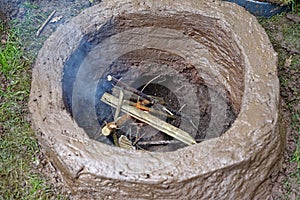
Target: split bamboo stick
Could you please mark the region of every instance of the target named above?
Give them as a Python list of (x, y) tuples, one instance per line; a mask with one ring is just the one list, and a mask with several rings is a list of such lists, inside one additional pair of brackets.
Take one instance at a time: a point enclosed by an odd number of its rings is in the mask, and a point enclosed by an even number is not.
[[(192, 137), (186, 132), (164, 121), (163, 121), (156, 117), (150, 114), (127, 104), (123, 104), (121, 108), (122, 111), (127, 114), (157, 129), (158, 130), (163, 132), (188, 145), (196, 144), (196, 140)], [(101, 101), (115, 108), (118, 106), (118, 98), (114, 97), (114, 96), (107, 93), (104, 93), (102, 97), (101, 96)]]

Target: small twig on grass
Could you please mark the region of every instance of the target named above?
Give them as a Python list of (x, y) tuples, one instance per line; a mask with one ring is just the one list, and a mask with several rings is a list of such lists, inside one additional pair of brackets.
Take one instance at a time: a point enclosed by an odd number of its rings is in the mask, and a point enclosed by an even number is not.
[(38, 37), (43, 30), (44, 28), (48, 23), (54, 15), (56, 12), (56, 10), (54, 10), (48, 17), (40, 27), (37, 31), (36, 33), (36, 37)]

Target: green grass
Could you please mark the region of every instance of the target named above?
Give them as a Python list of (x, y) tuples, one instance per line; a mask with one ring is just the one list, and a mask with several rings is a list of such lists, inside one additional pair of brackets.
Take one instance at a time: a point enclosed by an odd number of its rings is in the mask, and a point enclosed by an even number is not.
[[(63, 198), (58, 194), (56, 194), (50, 186), (46, 184), (47, 181), (37, 172), (35, 164), (39, 153), (39, 147), (32, 130), (28, 121), (28, 112), (27, 103), (30, 89), (31, 75), (31, 65), (38, 51), (46, 37), (34, 37), (37, 28), (36, 24), (42, 24), (47, 17), (48, 13), (31, 12), (39, 7), (28, 1), (23, 4), (28, 9), (21, 21), (13, 21), (14, 30), (6, 30), (5, 26), (0, 23), (0, 36), (8, 33), (5, 44), (0, 44), (0, 200), (5, 199), (47, 199), (52, 198), (56, 199)], [(298, 170), (290, 174), (285, 183), (286, 189), (289, 193), (293, 188), (294, 182), (300, 183), (300, 123), (299, 118), (300, 114), (299, 107), (300, 102), (299, 97), (299, 90), (295, 83), (299, 83), (300, 63), (300, 54), (293, 55), (291, 64), (288, 68), (284, 66), (286, 59), (290, 57), (289, 44), (298, 49), (300, 42), (300, 25), (282, 21), (284, 15), (279, 15), (269, 19), (265, 19), (260, 21), (267, 30), (268, 34), (275, 49), (278, 53), (279, 61), (279, 76), (281, 87), (281, 91), (289, 91), (287, 96), (283, 97), (286, 103), (285, 109), (291, 113), (291, 123), (292, 129), (298, 133), (294, 139), (296, 142), (296, 148), (290, 158), (290, 162), (294, 163), (298, 166)], [(300, 4), (296, 0), (292, 0), (293, 12), (300, 14)], [(283, 44), (278, 42), (277, 33), (282, 31), (283, 42), (287, 44), (285, 49)], [(272, 28), (272, 24), (282, 24), (281, 29)], [(23, 48), (26, 47), (26, 54)]]
[(14, 29), (8, 29), (0, 20), (0, 36), (7, 35), (5, 38), (0, 37), (1, 40), (0, 45), (0, 200), (5, 199), (67, 199), (48, 184), (46, 178), (37, 170), (39, 161), (38, 157), (40, 154), (38, 143), (29, 121), (29, 113), (27, 105), (30, 91), (31, 77), (31, 67), (39, 49), (46, 38), (44, 37), (35, 37), (35, 33), (38, 28), (37, 24), (42, 24), (47, 17), (47, 13), (41, 12), (33, 12), (39, 9), (38, 5), (28, 1), (21, 3), (26, 9), (24, 17), (10, 22), (10, 26)]
[[(296, 149), (294, 153), (291, 161), (294, 162), (296, 162), (298, 165), (298, 169), (300, 170), (300, 141), (299, 139), (296, 144)], [(299, 185), (300, 183), (300, 178), (298, 181)], [(300, 135), (300, 130), (298, 130), (298, 131)], [(300, 171), (299, 171), (298, 172), (300, 176)], [(299, 116), (298, 117), (299, 119)]]
[(292, 11), (294, 13), (299, 15), (300, 17), (300, 1), (298, 0), (290, 0), (292, 1), (288, 3), (291, 3)]
[(34, 2), (25, 1), (24, 4), (24, 5), (26, 8), (35, 9), (39, 9), (39, 5)]
[(20, 32), (19, 36), (22, 41), (22, 45), (27, 48), (26, 49), (26, 55), (30, 57), (33, 61), (37, 55), (39, 49), (42, 47), (43, 43), (46, 39), (47, 38), (43, 35), (38, 36), (40, 37), (35, 37), (36, 32), (41, 24), (45, 21), (50, 13), (40, 12), (35, 11), (38, 10), (39, 6), (33, 2), (25, 1), (22, 6), (26, 8), (26, 11), (23, 17), (12, 20), (11, 23), (15, 30), (21, 30), (18, 32)]
[(45, 179), (37, 172), (36, 168), (33, 164), (39, 151), (38, 144), (28, 121), (28, 114), (27, 103), (30, 89), (31, 75), (30, 73), (32, 61), (28, 60), (24, 55), (24, 50), (18, 37), (18, 33), (14, 30), (6, 30), (3, 24), (0, 23), (0, 35), (8, 35), (4, 40), (0, 46), (0, 76), (1, 80), (0, 101), (0, 199), (48, 199), (55, 194), (46, 183)]

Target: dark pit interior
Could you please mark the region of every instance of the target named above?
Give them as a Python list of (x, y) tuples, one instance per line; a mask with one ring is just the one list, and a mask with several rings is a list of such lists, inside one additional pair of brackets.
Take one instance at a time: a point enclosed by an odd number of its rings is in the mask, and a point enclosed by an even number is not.
[[(146, 14), (142, 15), (130, 14), (113, 18), (99, 28), (99, 32), (86, 33), (77, 49), (72, 54), (65, 64), (63, 80), (63, 97), (66, 108), (80, 127), (85, 130), (89, 137), (112, 146), (116, 146), (116, 140), (122, 135), (126, 136), (135, 149), (154, 151), (174, 151), (187, 145), (156, 129), (132, 117), (128, 119), (109, 136), (102, 135), (101, 131), (106, 125), (114, 120), (115, 109), (100, 100), (105, 92), (118, 97), (121, 86), (106, 80), (109, 75), (142, 92), (164, 102), (164, 106), (153, 104), (146, 105), (147, 108), (160, 112), (152, 114), (160, 119), (190, 134), (198, 142), (220, 136), (229, 129), (239, 113), (244, 87), (244, 66), (239, 48), (232, 38), (232, 32), (221, 26), (216, 19), (188, 13), (182, 13), (182, 15), (154, 16)], [(124, 99), (136, 105), (142, 99), (124, 91)], [(199, 49), (195, 50), (189, 44), (200, 45)], [(180, 113), (174, 116), (167, 111), (171, 110)], [(120, 117), (125, 114), (121, 112)], [(183, 37), (178, 39), (178, 35)]]

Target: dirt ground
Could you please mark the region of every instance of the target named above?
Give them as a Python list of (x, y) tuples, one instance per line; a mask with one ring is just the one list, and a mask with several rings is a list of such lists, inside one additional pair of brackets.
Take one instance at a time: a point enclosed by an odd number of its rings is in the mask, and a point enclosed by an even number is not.
[(278, 53), (279, 62), (278, 63), (278, 74), (281, 86), (280, 90), (282, 102), (282, 107), (287, 127), (287, 134), (286, 149), (284, 159), (285, 157), (282, 170), (272, 178), (274, 184), (273, 191), (274, 199), (300, 199), (300, 171), (299, 156), (300, 122), (299, 118), (300, 108), (300, 99), (299, 95), (300, 89), (300, 26), (300, 19), (299, 15), (289, 13), (274, 17), (268, 20), (264, 19), (260, 19), (260, 22), (268, 34), (274, 48)]
[[(300, 36), (299, 15), (281, 14), (283, 15), (270, 19), (258, 19), (266, 30), (275, 49), (279, 54), (279, 58), (278, 71), (281, 84), (281, 96), (283, 100), (283, 110), (287, 125), (287, 129), (288, 133), (284, 164), (282, 170), (271, 178), (274, 184), (273, 191), (273, 199), (300, 199), (299, 185), (300, 181), (299, 150), (300, 125), (299, 124), (300, 106), (299, 102), (300, 84), (300, 60)], [(68, 0), (64, 1), (46, 0), (32, 0), (28, 1), (22, 0), (0, 0), (0, 12), (0, 18), (12, 22), (13, 26), (19, 29), (25, 47), (29, 55), (35, 56), (46, 38), (60, 25), (68, 21), (71, 17), (75, 16), (85, 9), (100, 2), (100, 0)], [(60, 178), (54, 166), (46, 160), (44, 155), (40, 154), (38, 164), (38, 171), (47, 175), (54, 183), (54, 187), (59, 190), (63, 189)], [(53, 10), (56, 10), (55, 17), (56, 21), (48, 24), (39, 37), (35, 36), (37, 30), (47, 17)], [(0, 134), (6, 134), (1, 131), (0, 125)], [(1, 39), (6, 38), (2, 34)], [(0, 87), (6, 87), (2, 83)]]

